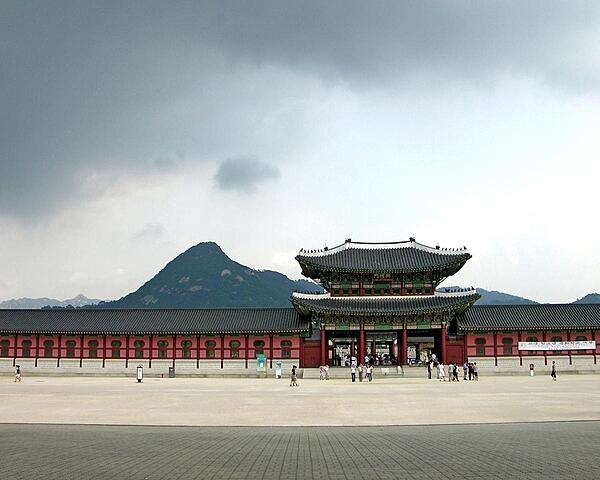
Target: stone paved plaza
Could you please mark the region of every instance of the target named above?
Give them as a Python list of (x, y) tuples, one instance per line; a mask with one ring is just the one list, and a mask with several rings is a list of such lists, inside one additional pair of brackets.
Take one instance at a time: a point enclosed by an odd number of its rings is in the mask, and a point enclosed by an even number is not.
[(482, 377), (479, 382), (442, 382), (420, 378), (377, 378), (371, 383), (352, 383), (348, 380), (299, 380), (299, 388), (289, 388), (289, 379), (183, 378), (149, 378), (139, 385), (134, 378), (114, 377), (25, 377), (22, 383), (14, 383), (11, 377), (0, 377), (0, 422), (32, 423), (150, 425), (211, 426), (356, 426), (518, 422), (570, 420), (600, 420), (600, 375), (561, 375), (556, 383), (546, 375), (533, 377)]
[(0, 425), (0, 470), (2, 478), (30, 480), (35, 478), (54, 479), (301, 479), (425, 479), (597, 479), (600, 466), (600, 422), (556, 422), (551, 423), (382, 427), (276, 427), (268, 428), (93, 426), (69, 425)]
[(15, 384), (10, 377), (0, 377), (0, 478), (23, 479), (201, 478), (291, 478), (524, 479), (598, 479), (600, 468), (600, 379), (596, 376), (563, 375), (554, 383), (547, 376), (482, 378), (479, 382), (442, 383), (423, 379), (378, 379), (370, 384), (338, 380), (333, 381), (303, 380), (298, 388), (290, 388), (287, 379), (148, 379), (139, 385), (131, 378), (24, 377), (23, 383)]

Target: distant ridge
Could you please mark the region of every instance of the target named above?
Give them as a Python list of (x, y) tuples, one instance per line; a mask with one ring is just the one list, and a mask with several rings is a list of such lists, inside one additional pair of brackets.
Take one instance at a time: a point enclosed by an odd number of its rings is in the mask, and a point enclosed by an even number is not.
[(575, 300), (573, 303), (578, 304), (596, 304), (600, 303), (600, 294), (596, 293), (591, 293), (586, 295), (580, 299)]
[(43, 297), (41, 298), (25, 298), (13, 299), (0, 302), (0, 309), (39, 309), (45, 307), (79, 307), (96, 305), (102, 302), (102, 300), (88, 298), (82, 294), (80, 294), (71, 299), (61, 300)]
[(491, 291), (481, 288), (477, 288), (477, 292), (482, 296), (476, 303), (476, 305), (517, 305), (536, 304), (539, 303), (522, 297), (497, 291)]

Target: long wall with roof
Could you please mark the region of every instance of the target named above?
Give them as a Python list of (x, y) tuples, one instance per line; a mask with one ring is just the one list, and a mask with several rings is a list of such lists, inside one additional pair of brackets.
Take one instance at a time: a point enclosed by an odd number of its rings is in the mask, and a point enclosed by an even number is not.
[(464, 343), (468, 360), (476, 363), (486, 371), (510, 372), (549, 371), (553, 361), (561, 371), (594, 372), (600, 373), (600, 304), (546, 304), (535, 305), (474, 306), (458, 317), (458, 329), (464, 333)]
[(223, 372), (245, 375), (255, 375), (257, 370), (257, 357), (260, 353), (267, 358), (266, 369), (273, 369), (277, 362), (283, 362), (285, 368), (291, 368), (292, 364), (298, 365), (301, 358), (301, 338), (296, 334), (246, 335), (156, 335), (51, 335), (47, 334), (33, 335), (3, 334), (0, 338), (0, 373), (12, 373), (16, 364), (21, 365), (23, 371), (29, 373), (113, 374), (134, 372), (138, 365), (143, 365), (148, 375), (167, 375), (171, 366), (177, 372), (192, 375), (199, 375)]
[(310, 333), (309, 324), (292, 309), (266, 309), (160, 310), (0, 310), (0, 373), (14, 372), (15, 366), (20, 364), (23, 373), (122, 374), (134, 372), (138, 365), (142, 365), (150, 375), (166, 375), (170, 370), (190, 375), (226, 374), (245, 375), (257, 375), (257, 356), (265, 355), (267, 371), (281, 361), (286, 369), (301, 363), (303, 339)]

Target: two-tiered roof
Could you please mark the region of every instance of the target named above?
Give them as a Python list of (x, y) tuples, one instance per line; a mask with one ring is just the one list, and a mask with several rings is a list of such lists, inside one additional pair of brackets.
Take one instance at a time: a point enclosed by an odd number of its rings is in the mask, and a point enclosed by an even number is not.
[(440, 292), (436, 290), (442, 280), (458, 271), (471, 257), (465, 247), (457, 249), (445, 249), (423, 245), (412, 238), (406, 242), (378, 243), (354, 242), (348, 240), (335, 248), (319, 250), (301, 250), (296, 257), (305, 276), (319, 280), (326, 290), (324, 294), (312, 294), (294, 293), (291, 300), (298, 313), (324, 318), (346, 318), (359, 317), (365, 321), (371, 321), (378, 317), (394, 317), (410, 321), (425, 317), (441, 319), (445, 322), (468, 309), (480, 297), (474, 289), (457, 289), (451, 292)]

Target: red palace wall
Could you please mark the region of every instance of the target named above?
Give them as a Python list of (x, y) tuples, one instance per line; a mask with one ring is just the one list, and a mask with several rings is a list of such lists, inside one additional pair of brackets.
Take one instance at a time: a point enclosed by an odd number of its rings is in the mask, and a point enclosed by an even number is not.
[(444, 359), (447, 364), (451, 362), (461, 364), (466, 360), (465, 350), (464, 346), (464, 342), (461, 338), (461, 340), (447, 340), (446, 345), (446, 359)]
[[(571, 331), (563, 330), (549, 330), (545, 331), (501, 332), (469, 333), (465, 334), (465, 343), (468, 357), (497, 357), (518, 356), (522, 357), (533, 356), (545, 356), (549, 357), (556, 356), (595, 355), (600, 354), (600, 332), (588, 330), (575, 330)], [(535, 341), (545, 342), (558, 341), (573, 341), (576, 340), (596, 340), (596, 350), (586, 350), (542, 351), (518, 351), (518, 342)]]
[(0, 358), (67, 358), (84, 359), (89, 358), (112, 359), (198, 359), (255, 359), (258, 352), (262, 353), (269, 359), (301, 358), (301, 338), (297, 335), (292, 336), (280, 335), (207, 335), (191, 336), (181, 335), (171, 336), (159, 335), (155, 336), (145, 335), (118, 336), (112, 335), (15, 335), (0, 335)]
[(320, 364), (320, 342), (312, 340), (305, 340), (303, 347), (303, 367), (318, 367)]

